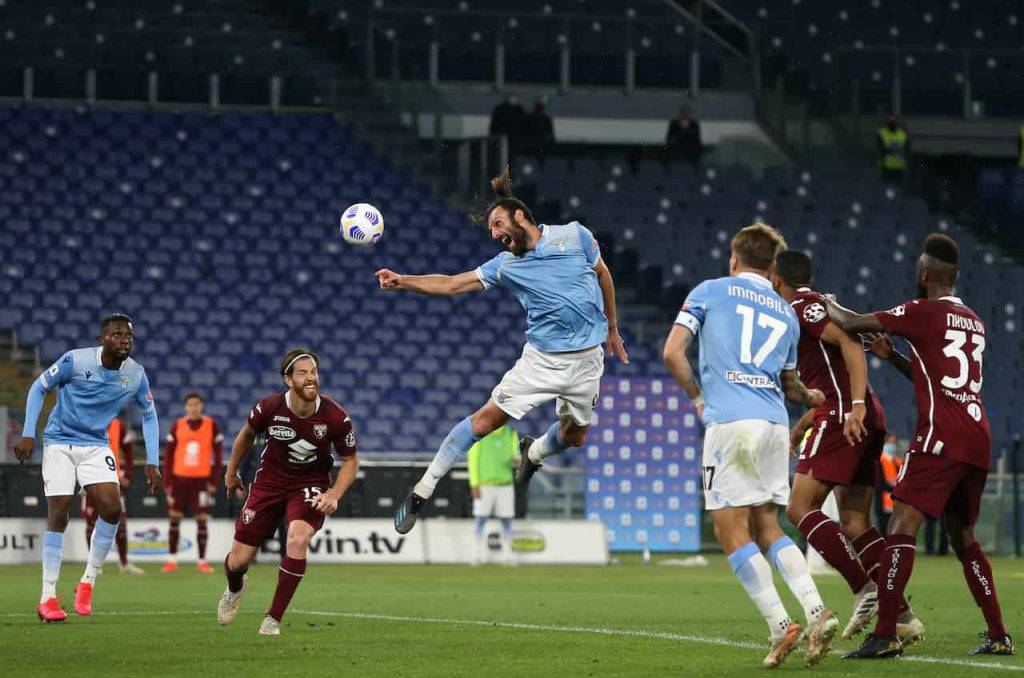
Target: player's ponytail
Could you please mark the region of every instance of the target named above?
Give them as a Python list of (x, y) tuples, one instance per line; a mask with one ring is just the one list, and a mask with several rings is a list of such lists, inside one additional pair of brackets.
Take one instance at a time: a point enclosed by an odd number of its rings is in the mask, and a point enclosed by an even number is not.
[(493, 210), (500, 207), (506, 209), (511, 220), (517, 211), (522, 211), (526, 219), (533, 224), (537, 223), (534, 218), (531, 211), (524, 202), (513, 195), (510, 168), (506, 165), (501, 174), (491, 179), (490, 185), (495, 195), (495, 200), (479, 212), (471, 213), (469, 217), (471, 222), (486, 225)]
[(512, 183), (510, 175), (510, 169), (508, 164), (506, 164), (501, 174), (491, 179), (490, 183), (493, 190), (498, 199), (509, 199), (513, 198), (512, 189)]

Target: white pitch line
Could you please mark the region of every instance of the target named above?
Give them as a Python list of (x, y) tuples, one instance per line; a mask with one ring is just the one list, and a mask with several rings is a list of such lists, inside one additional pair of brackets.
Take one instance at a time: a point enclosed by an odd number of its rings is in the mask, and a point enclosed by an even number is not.
[[(366, 613), (306, 610), (292, 610), (291, 614), (300, 614), (340, 618), (443, 624), (459, 626), (471, 626), (569, 633), (578, 633), (690, 642), (754, 650), (765, 650), (765, 644), (731, 640), (726, 638), (633, 629), (622, 629), (603, 627), (565, 626), (488, 620), (456, 619), (432, 617), (390, 615)], [(975, 668), (1024, 672), (1024, 666), (962, 659), (928, 657), (912, 655), (901, 657), (898, 661), (903, 661)], [(212, 610), (116, 611), (103, 612), (99, 616), (169, 616), (214, 615)], [(30, 613), (0, 613), (0, 618), (36, 617)]]

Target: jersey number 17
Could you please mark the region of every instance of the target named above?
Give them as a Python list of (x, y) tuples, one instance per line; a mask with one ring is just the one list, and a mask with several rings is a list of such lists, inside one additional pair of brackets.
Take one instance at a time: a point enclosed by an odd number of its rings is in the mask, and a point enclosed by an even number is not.
[(753, 329), (755, 321), (755, 308), (740, 303), (736, 308), (736, 313), (742, 316), (742, 325), (740, 341), (740, 361), (745, 364), (752, 364), (757, 367), (761, 367), (764, 362), (772, 353), (787, 330), (786, 323), (764, 312), (756, 313), (756, 322), (759, 327), (770, 329), (770, 334), (754, 355), (752, 355)]

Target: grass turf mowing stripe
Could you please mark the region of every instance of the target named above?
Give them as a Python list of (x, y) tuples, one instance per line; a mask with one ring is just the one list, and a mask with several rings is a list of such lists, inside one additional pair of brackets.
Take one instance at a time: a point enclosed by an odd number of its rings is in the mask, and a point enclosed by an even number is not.
[[(486, 620), (456, 619), (432, 617), (406, 616), (365, 613), (305, 610), (291, 610), (291, 614), (372, 620), (444, 624), (462, 626), (492, 627), (536, 631), (593, 634), (690, 642), (765, 651), (765, 644), (730, 640), (726, 638), (652, 631), (640, 629), (621, 629), (601, 627), (565, 626)], [(905, 655), (897, 661), (904, 661), (984, 669), (1015, 671), (1024, 671), (1024, 666), (972, 660)], [(116, 611), (104, 612), (99, 616), (164, 616), (213, 615), (210, 610), (182, 610), (178, 611)], [(0, 618), (36, 617), (30, 613), (0, 613)]]

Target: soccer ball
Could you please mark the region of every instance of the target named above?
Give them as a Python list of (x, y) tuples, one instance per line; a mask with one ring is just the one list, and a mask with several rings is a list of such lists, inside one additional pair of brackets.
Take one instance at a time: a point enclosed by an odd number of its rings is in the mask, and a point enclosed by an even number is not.
[(354, 246), (361, 247), (368, 247), (378, 242), (383, 235), (384, 227), (384, 221), (379, 209), (367, 203), (358, 203), (346, 208), (340, 220), (340, 230), (345, 241)]

